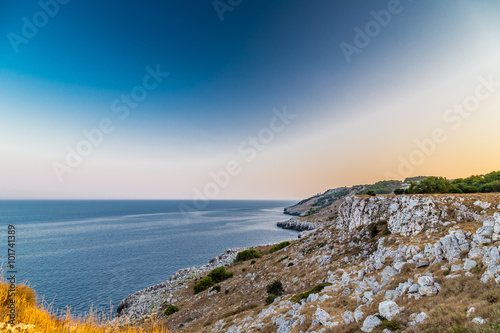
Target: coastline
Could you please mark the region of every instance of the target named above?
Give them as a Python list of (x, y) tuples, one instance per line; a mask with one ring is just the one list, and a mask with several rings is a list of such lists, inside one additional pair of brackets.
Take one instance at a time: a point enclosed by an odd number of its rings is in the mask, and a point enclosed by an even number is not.
[[(182, 288), (186, 288), (185, 283), (209, 271), (219, 267), (223, 267), (233, 263), (238, 252), (254, 247), (269, 246), (276, 244), (274, 242), (267, 244), (262, 244), (246, 247), (232, 248), (227, 250), (219, 256), (211, 258), (207, 264), (200, 266), (195, 266), (181, 269), (176, 272), (167, 280), (163, 282), (138, 291), (125, 297), (119, 304), (116, 312), (117, 316), (111, 320), (111, 325), (124, 325), (133, 322), (138, 319), (142, 320), (148, 318), (153, 317), (158, 314), (157, 311), (148, 311), (153, 308), (159, 309), (164, 302), (171, 303), (177, 301), (173, 297), (174, 293)], [(302, 232), (297, 234), (297, 238), (301, 237)], [(169, 297), (165, 298), (166, 294)], [(147, 315), (143, 314), (150, 313)]]

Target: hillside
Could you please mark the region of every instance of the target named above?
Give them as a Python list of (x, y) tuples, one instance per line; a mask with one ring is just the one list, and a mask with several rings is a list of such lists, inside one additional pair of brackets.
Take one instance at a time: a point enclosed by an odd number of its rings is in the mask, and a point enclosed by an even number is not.
[[(271, 246), (254, 247), (263, 257), (232, 264), (238, 250), (230, 251), (202, 269), (191, 268), (179, 272), (168, 281), (130, 296), (120, 303), (118, 323), (137, 322), (147, 319), (163, 322), (170, 328), (182, 332), (360, 332), (388, 332), (392, 331), (419, 332), (498, 332), (500, 327), (500, 290), (497, 286), (500, 281), (499, 251), (500, 239), (500, 193), (479, 194), (347, 196), (339, 206), (336, 215), (285, 248), (270, 253)], [(234, 275), (195, 295), (192, 288), (207, 276), (207, 272), (221, 265)]]
[(418, 182), (425, 177), (406, 178), (403, 182), (394, 180), (388, 181), (381, 181), (374, 184), (366, 185), (357, 185), (350, 187), (342, 187), (328, 190), (321, 194), (319, 194), (303, 200), (296, 204), (284, 209), (285, 214), (303, 217), (313, 215), (319, 212), (329, 206), (334, 206), (343, 200), (346, 196), (365, 194), (371, 190), (375, 192), (375, 194), (392, 194), (397, 189), (404, 189), (409, 188), (411, 180)]

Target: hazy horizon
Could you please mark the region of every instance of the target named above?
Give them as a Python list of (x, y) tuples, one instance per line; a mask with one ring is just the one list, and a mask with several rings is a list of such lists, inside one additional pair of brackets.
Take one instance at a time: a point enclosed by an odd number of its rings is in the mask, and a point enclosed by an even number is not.
[(88, 1), (44, 0), (27, 4), (9, 1), (0, 15), (3, 23), (0, 47), (0, 199), (89, 199), (191, 200), (201, 197), (214, 200), (300, 200), (332, 188), (424, 175), (457, 178), (500, 170), (500, 156), (496, 147), (500, 139), (500, 45), (498, 41), (500, 3), (492, 0), (478, 2), (456, 1), (318, 1), (312, 4), (303, 0), (278, 1), (207, 1), (194, 3), (178, 2)]

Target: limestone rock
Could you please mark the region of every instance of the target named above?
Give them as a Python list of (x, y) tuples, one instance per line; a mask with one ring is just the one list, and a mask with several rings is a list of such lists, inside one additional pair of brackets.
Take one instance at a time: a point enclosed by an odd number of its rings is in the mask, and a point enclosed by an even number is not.
[(374, 328), (382, 323), (382, 322), (379, 318), (374, 315), (370, 315), (364, 320), (363, 325), (360, 329), (364, 332), (372, 332)]
[(391, 320), (400, 313), (400, 309), (398, 305), (393, 301), (389, 300), (385, 301), (384, 301), (379, 304), (379, 312), (381, 316), (389, 320)]
[(487, 322), (486, 320), (480, 317), (474, 317), (476, 318), (472, 319), (472, 323), (479, 324), (486, 324)]
[(469, 259), (466, 259), (464, 264), (464, 268), (466, 271), (470, 271), (473, 268), (477, 266), (477, 262), (473, 260)]

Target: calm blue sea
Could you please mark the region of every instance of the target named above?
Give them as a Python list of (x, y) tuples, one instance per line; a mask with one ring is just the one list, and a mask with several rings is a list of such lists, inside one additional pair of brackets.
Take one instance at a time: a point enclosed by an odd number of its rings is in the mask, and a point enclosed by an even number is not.
[(191, 207), (186, 213), (179, 209), (179, 205), (193, 206), (190, 201), (0, 201), (0, 255), (2, 267), (6, 271), (7, 243), (7, 226), (12, 223), (16, 228), (17, 279), (21, 281), (27, 281), (47, 303), (53, 303), (54, 308), (61, 310), (70, 305), (73, 313), (84, 314), (92, 306), (96, 309), (109, 309), (111, 304), (115, 310), (120, 301), (129, 294), (149, 286), (163, 282), (179, 269), (207, 263), (209, 259), (222, 253), (228, 248), (249, 246), (282, 241), (297, 237), (297, 232), (277, 228), (275, 223), (288, 218), (282, 213), (284, 207), (294, 203), (283, 201), (213, 201), (199, 211)]

